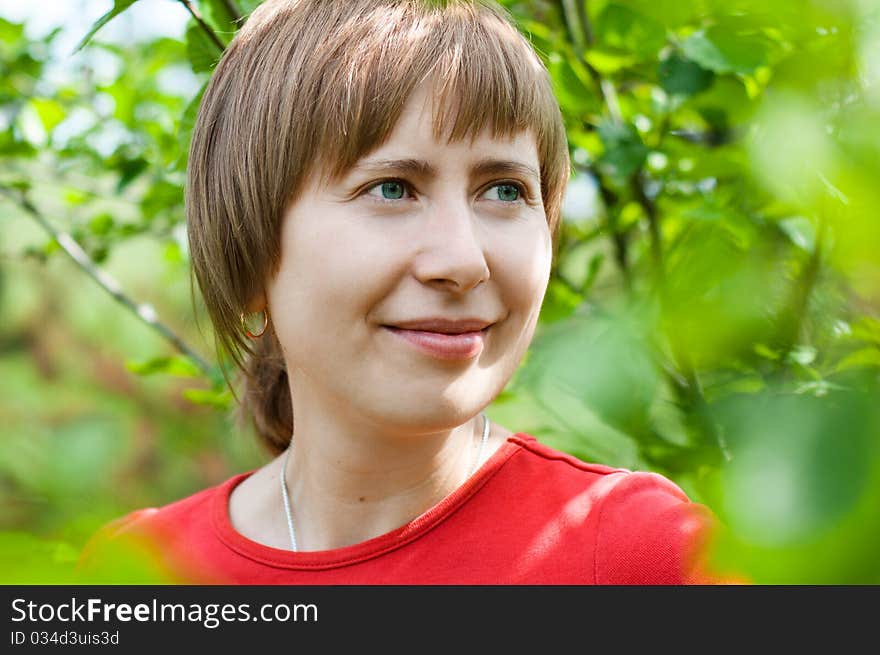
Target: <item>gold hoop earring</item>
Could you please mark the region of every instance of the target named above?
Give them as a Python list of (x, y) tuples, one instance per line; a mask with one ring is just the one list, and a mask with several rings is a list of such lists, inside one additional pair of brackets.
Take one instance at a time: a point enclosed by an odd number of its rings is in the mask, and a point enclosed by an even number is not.
[(263, 318), (263, 324), (261, 330), (257, 333), (251, 332), (247, 324), (244, 312), (240, 314), (240, 322), (245, 333), (249, 338), (254, 339), (260, 338), (266, 331), (268, 324), (268, 310), (262, 310)]

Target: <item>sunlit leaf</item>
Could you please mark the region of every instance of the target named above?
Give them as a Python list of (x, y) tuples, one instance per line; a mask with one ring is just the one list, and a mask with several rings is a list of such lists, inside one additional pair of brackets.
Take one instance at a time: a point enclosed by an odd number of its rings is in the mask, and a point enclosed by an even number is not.
[(200, 369), (188, 358), (179, 354), (178, 356), (162, 357), (157, 357), (141, 362), (127, 362), (126, 367), (131, 371), (139, 375), (146, 375), (163, 374), (181, 377), (198, 377), (201, 373)]
[(880, 369), (880, 347), (861, 349), (850, 354), (843, 358), (837, 365), (835, 369), (838, 372), (854, 368), (876, 368)]
[(806, 218), (801, 216), (796, 216), (779, 221), (779, 226), (795, 245), (809, 253), (813, 253), (815, 249), (816, 237), (816, 231), (813, 222)]
[(113, 215), (107, 212), (103, 212), (93, 217), (89, 222), (89, 228), (93, 235), (103, 236), (107, 235), (113, 228), (115, 221)]
[(697, 31), (683, 42), (682, 49), (687, 58), (695, 62), (704, 68), (721, 74), (728, 73), (751, 73), (768, 62), (769, 47), (765, 38), (759, 36), (736, 34), (720, 26), (714, 26), (704, 30)]
[(51, 133), (54, 129), (66, 116), (66, 110), (60, 103), (52, 99), (42, 98), (35, 98), (31, 100), (31, 105), (35, 110), (41, 121), (47, 133)]
[(197, 405), (206, 405), (215, 407), (221, 409), (225, 409), (229, 407), (232, 401), (232, 396), (228, 389), (216, 390), (211, 390), (193, 388), (184, 390), (183, 395), (186, 399)]
[(134, 4), (138, 0), (114, 0), (114, 4), (112, 8), (98, 19), (92, 26), (89, 31), (77, 45), (73, 51), (76, 52), (83, 48), (104, 25), (127, 9), (129, 7)]

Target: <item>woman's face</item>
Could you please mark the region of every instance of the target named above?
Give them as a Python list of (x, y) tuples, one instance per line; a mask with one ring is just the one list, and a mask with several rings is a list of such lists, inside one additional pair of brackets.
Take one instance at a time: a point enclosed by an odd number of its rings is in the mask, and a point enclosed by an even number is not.
[(268, 303), (275, 330), (284, 352), (291, 383), (295, 418), (316, 411), (339, 413), (377, 425), (418, 426), (439, 430), (458, 426), (490, 403), (511, 378), (531, 340), (550, 273), (552, 243), (540, 193), (539, 162), (534, 138), (526, 132), (509, 139), (495, 139), (485, 132), (472, 142), (445, 143), (432, 137), (430, 100), (423, 90), (413, 95), (389, 139), (337, 180), (321, 188), (314, 181), (287, 210), (283, 221), (280, 267), (268, 286)]

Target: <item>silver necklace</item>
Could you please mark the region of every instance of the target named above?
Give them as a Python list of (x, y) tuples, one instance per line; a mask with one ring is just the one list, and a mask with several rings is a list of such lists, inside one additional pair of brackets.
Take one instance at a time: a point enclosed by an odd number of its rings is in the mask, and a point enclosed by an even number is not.
[[(286, 450), (282, 466), (281, 476), (279, 476), (280, 482), (281, 494), (284, 506), (291, 544), (291, 550), (298, 551), (293, 522), (289, 496), (286, 483), (286, 474), (288, 462), (293, 448), (293, 438)], [(476, 470), (481, 460), (485, 445), (488, 439), (489, 431), (489, 422), (484, 412), (483, 415), (483, 430), (477, 454), (468, 473), (468, 477), (471, 477)]]

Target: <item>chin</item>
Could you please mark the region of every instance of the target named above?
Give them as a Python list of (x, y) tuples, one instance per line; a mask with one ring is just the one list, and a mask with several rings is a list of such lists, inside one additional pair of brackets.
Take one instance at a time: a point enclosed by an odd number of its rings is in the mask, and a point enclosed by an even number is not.
[(399, 426), (402, 431), (412, 431), (413, 427), (420, 431), (429, 432), (447, 430), (461, 425), (472, 418), (484, 409), (484, 405), (475, 404), (472, 400), (459, 402), (440, 396), (436, 396), (430, 400), (413, 397), (404, 401), (400, 400), (381, 410), (371, 412), (375, 421), (379, 423), (392, 424)]
[(490, 366), (471, 365), (456, 372), (439, 366), (425, 367), (402, 364), (370, 368), (344, 388), (337, 391), (337, 398), (375, 425), (415, 428), (419, 431), (449, 429), (463, 424), (484, 410), (500, 392), (508, 380), (507, 367), (497, 362)]

